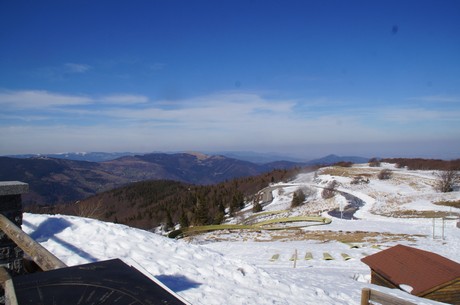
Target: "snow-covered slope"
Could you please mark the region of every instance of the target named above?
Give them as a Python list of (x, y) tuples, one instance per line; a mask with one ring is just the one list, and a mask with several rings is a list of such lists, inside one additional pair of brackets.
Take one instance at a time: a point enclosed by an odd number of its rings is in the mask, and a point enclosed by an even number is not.
[[(375, 252), (379, 250), (370, 248), (350, 250), (347, 245), (338, 243), (319, 243), (312, 241), (272, 242), (268, 243), (254, 242), (220, 242), (208, 244), (204, 246), (194, 245), (181, 240), (172, 240), (155, 234), (121, 225), (70, 216), (59, 216), (24, 214), (23, 229), (49, 250), (70, 266), (95, 261), (118, 258), (146, 273), (154, 276), (192, 304), (359, 304), (361, 288), (368, 286), (369, 271), (365, 265), (359, 261), (363, 251)], [(289, 258), (296, 248), (300, 256), (307, 250), (312, 251), (314, 258), (309, 261), (299, 260), (295, 269)], [(402, 292), (377, 288), (410, 300), (414, 298)], [(327, 252), (336, 257), (336, 261), (325, 261), (320, 258), (323, 252)], [(353, 258), (347, 261), (341, 259), (339, 255), (346, 250)], [(280, 253), (279, 261), (269, 262), (270, 255)], [(450, 247), (440, 242), (434, 242), (435, 247)], [(458, 247), (459, 236), (454, 240)], [(425, 304), (435, 303), (426, 300)]]
[(193, 304), (294, 304), (299, 303), (299, 299), (291, 294), (292, 288), (302, 291), (302, 287), (296, 287), (295, 283), (284, 283), (273, 277), (266, 272), (241, 260), (228, 258), (214, 251), (182, 241), (171, 240), (155, 234), (121, 225), (112, 224), (89, 219), (67, 216), (52, 216), (28, 214), (24, 214), (23, 230), (30, 235), (69, 266), (90, 262), (115, 258), (119, 258), (127, 263), (136, 267), (141, 266), (140, 271), (145, 271), (157, 278)]
[[(361, 289), (368, 286), (420, 304), (435, 304), (431, 301), (422, 301), (402, 291), (383, 288), (369, 284), (371, 270), (359, 259), (399, 243), (438, 253), (460, 263), (460, 229), (456, 228), (454, 219), (444, 223), (444, 240), (441, 234), (442, 225), (438, 220), (433, 237), (433, 222), (431, 218), (409, 218), (391, 217), (391, 213), (404, 209), (433, 210), (437, 209), (447, 211), (445, 207), (433, 205), (433, 200), (449, 198), (460, 200), (460, 192), (444, 195), (435, 193), (432, 188), (433, 174), (428, 172), (410, 172), (394, 169), (394, 179), (386, 181), (371, 178), (370, 183), (361, 185), (349, 185), (353, 175), (338, 175), (332, 171), (304, 174), (285, 186), (279, 185), (272, 189), (274, 200), (263, 208), (267, 211), (288, 209), (293, 193), (298, 187), (316, 188), (318, 192), (312, 192), (307, 204), (289, 212), (288, 216), (306, 214), (313, 211), (327, 215), (325, 211), (347, 203), (341, 195), (325, 201), (319, 197), (320, 188), (333, 178), (341, 183), (340, 189), (360, 199), (362, 204), (358, 213), (360, 220), (342, 220), (335, 217), (330, 225), (308, 227), (301, 231), (261, 232), (228, 231), (207, 233), (191, 239), (173, 240), (148, 232), (120, 225), (71, 216), (24, 214), (23, 230), (70, 266), (90, 262), (115, 258), (119, 258), (143, 272), (157, 278), (192, 304), (360, 304)], [(343, 236), (356, 238), (359, 248), (350, 248), (349, 244), (343, 242)], [(376, 170), (363, 166), (349, 170), (374, 175)], [(330, 254), (334, 260), (324, 260), (324, 253)], [(449, 212), (458, 213), (458, 209), (449, 209)], [(290, 260), (297, 253), (297, 260)], [(384, 211), (385, 215), (373, 214)], [(249, 206), (246, 217), (251, 214)], [(312, 256), (305, 260), (308, 252)], [(348, 255), (346, 261), (341, 254)]]

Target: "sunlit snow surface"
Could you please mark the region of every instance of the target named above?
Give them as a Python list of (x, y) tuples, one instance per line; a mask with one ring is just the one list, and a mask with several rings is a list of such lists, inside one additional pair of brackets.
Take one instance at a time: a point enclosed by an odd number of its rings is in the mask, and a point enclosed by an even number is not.
[[(359, 248), (351, 248), (346, 244), (335, 241), (281, 241), (259, 242), (254, 240), (263, 238), (264, 233), (224, 233), (231, 236), (229, 240), (217, 242), (207, 239), (212, 235), (204, 235), (191, 243), (185, 240), (171, 240), (159, 235), (121, 225), (71, 216), (24, 214), (22, 229), (70, 266), (107, 259), (118, 258), (157, 278), (192, 304), (360, 304), (361, 289), (368, 286), (419, 304), (436, 304), (428, 300), (421, 302), (403, 291), (387, 289), (369, 284), (370, 270), (360, 259), (397, 243), (393, 242), (378, 243), (379, 247), (371, 243), (361, 243)], [(404, 179), (389, 181), (372, 180), (369, 185), (350, 187), (345, 178), (341, 178), (342, 187), (360, 197), (366, 204), (358, 213), (361, 220), (343, 220), (335, 218), (330, 225), (311, 227), (305, 230), (388, 232), (398, 234), (425, 235), (409, 241), (396, 241), (404, 244), (437, 253), (460, 263), (460, 229), (455, 227), (455, 221), (445, 222), (444, 241), (440, 236), (440, 223), (436, 229), (436, 239), (433, 239), (433, 223), (431, 219), (405, 219), (377, 216), (370, 213), (374, 209), (385, 209), (386, 205), (383, 195), (404, 198), (406, 204), (412, 209), (435, 209), (446, 210), (446, 207), (433, 207), (431, 197), (438, 196), (432, 189), (428, 180), (433, 178), (430, 172), (408, 172), (407, 176), (420, 180), (419, 183), (410, 182), (404, 183)], [(280, 194), (274, 190), (274, 202), (264, 210), (277, 210), (289, 207), (289, 195), (297, 188), (289, 186)], [(313, 174), (300, 175), (294, 182), (303, 185), (325, 183), (334, 177), (320, 176), (313, 183)], [(325, 251), (336, 259), (327, 261), (322, 258)], [(459, 200), (460, 194), (455, 192), (446, 196)], [(307, 260), (303, 259), (308, 251), (314, 258)], [(343, 260), (342, 253), (348, 254), (352, 259)], [(296, 252), (298, 259), (295, 263), (290, 258)], [(269, 261), (275, 253), (279, 255), (277, 260)]]

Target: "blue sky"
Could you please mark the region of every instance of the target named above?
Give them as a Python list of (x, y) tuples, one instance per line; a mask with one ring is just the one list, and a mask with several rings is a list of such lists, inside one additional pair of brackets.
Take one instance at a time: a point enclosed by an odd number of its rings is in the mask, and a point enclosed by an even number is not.
[(242, 151), (275, 152), (307, 159), (329, 154), (392, 157), (427, 157), (452, 159), (460, 156), (460, 1), (204, 1), (25, 1), (0, 1), (0, 154), (69, 152), (74, 151), (128, 151), (139, 152), (196, 150), (201, 151)]

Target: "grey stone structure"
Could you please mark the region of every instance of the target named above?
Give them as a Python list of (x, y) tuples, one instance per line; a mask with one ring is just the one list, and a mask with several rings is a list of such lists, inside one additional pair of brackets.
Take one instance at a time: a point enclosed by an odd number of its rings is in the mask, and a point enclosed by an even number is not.
[[(28, 184), (26, 183), (15, 181), (0, 181), (0, 213), (5, 216), (17, 226), (21, 229), (22, 221), (22, 201), (21, 194), (28, 193)], [(9, 270), (13, 275), (23, 273), (23, 259), (24, 253), (4, 232), (0, 230), (0, 266), (2, 266)]]

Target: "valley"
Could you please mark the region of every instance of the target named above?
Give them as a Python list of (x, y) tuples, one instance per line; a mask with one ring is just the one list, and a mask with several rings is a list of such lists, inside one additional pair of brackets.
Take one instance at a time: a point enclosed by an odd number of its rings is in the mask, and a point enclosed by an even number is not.
[[(232, 179), (257, 175), (271, 171), (275, 168), (289, 169), (298, 166), (304, 166), (304, 163), (281, 162), (262, 164), (258, 164), (222, 156), (206, 155), (199, 153), (178, 153), (172, 154), (158, 153), (141, 155), (124, 156), (111, 160), (96, 162), (39, 156), (27, 158), (0, 157), (0, 180), (7, 181), (16, 180), (28, 183), (30, 187), (30, 192), (24, 196), (23, 200), (26, 205), (34, 204), (44, 206), (52, 206), (58, 204), (71, 203), (105, 191), (111, 190), (134, 182), (150, 180), (172, 180), (194, 185), (209, 185)], [(112, 156), (117, 156), (117, 154), (108, 154)], [(76, 157), (82, 157), (78, 153)]]

